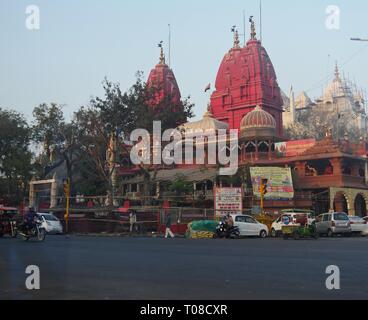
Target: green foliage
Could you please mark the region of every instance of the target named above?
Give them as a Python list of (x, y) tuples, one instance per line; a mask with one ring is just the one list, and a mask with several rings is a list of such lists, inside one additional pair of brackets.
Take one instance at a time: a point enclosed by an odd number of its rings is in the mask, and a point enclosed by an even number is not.
[(34, 119), (33, 128), (33, 139), (37, 142), (44, 143), (46, 147), (50, 147), (52, 145), (59, 145), (63, 140), (62, 132), (62, 128), (65, 123), (62, 108), (63, 107), (59, 105), (54, 103), (48, 105), (44, 103), (34, 108), (33, 113)]
[(0, 193), (4, 198), (4, 194), (12, 202), (16, 202), (21, 200), (25, 194), (29, 180), (30, 180), (32, 167), (31, 164), (32, 155), (28, 148), (29, 148), (30, 138), (30, 130), (23, 116), (15, 111), (9, 111), (0, 109)]
[(184, 176), (180, 175), (178, 175), (168, 186), (168, 191), (171, 192), (177, 196), (181, 196), (191, 194), (193, 194), (194, 190), (194, 186), (192, 182), (187, 181)]
[[(185, 122), (194, 115), (192, 111), (193, 107), (188, 98), (177, 104), (172, 103), (171, 97), (166, 97), (157, 102), (157, 97), (161, 88), (148, 88), (146, 83), (142, 79), (142, 73), (138, 73), (136, 83), (126, 92), (122, 91), (119, 84), (104, 80), (103, 84), (104, 96), (92, 98), (88, 106), (81, 107), (74, 115), (71, 121), (65, 121), (62, 105), (55, 103), (48, 104), (44, 103), (36, 107), (33, 112), (34, 119), (31, 129), (21, 114), (10, 111), (0, 111), (0, 193), (20, 193), (14, 191), (19, 185), (28, 186), (31, 173), (38, 179), (46, 179), (57, 169), (65, 175), (57, 178), (71, 178), (74, 193), (89, 194), (104, 194), (111, 189), (113, 174), (116, 169), (111, 170), (111, 138), (114, 137), (116, 144), (115, 162), (120, 163), (119, 154), (129, 150), (126, 143), (134, 129), (146, 129), (152, 133), (153, 121), (162, 121), (162, 131), (171, 128), (175, 128)], [(44, 151), (35, 158), (35, 162), (31, 166), (32, 156), (29, 145), (31, 140), (38, 145), (42, 145)], [(153, 185), (150, 172), (156, 168), (141, 166), (142, 172), (148, 178), (147, 185)], [(187, 188), (194, 188), (178, 182), (175, 192), (186, 192)]]

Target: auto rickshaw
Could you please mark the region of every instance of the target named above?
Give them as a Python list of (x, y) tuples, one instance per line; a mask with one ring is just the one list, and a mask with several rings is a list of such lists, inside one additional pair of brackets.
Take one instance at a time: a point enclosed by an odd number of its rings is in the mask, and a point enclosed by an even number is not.
[(15, 208), (0, 206), (0, 238), (4, 236), (4, 235), (8, 235), (14, 239), (17, 235), (17, 223), (16, 218), (18, 214), (18, 210)]
[(293, 238), (294, 240), (298, 240), (302, 238), (312, 238), (317, 239), (319, 238), (319, 234), (317, 232), (315, 223), (309, 224), (308, 221), (308, 216), (306, 215), (301, 215), (297, 218), (295, 223), (290, 223), (287, 216), (285, 216), (283, 223), (282, 231), (283, 237), (286, 240), (290, 239), (288, 238)]

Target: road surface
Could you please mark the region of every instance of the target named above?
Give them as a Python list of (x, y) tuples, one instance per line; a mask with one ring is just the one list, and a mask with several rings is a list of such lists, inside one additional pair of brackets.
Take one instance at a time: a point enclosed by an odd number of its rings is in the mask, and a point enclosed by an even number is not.
[[(276, 299), (368, 299), (368, 280), (366, 273), (368, 266), (368, 238), (342, 238), (313, 240), (289, 241), (274, 239), (248, 239), (236, 241), (218, 240), (193, 240), (177, 239), (173, 240), (141, 238), (121, 238), (49, 236), (44, 243), (24, 242), (18, 239), (0, 239), (0, 299), (113, 299), (136, 300), (146, 299), (161, 300), (173, 299), (177, 300)], [(37, 291), (28, 291), (25, 286), (26, 275), (25, 270), (28, 265), (37, 265), (41, 270), (41, 289)], [(328, 291), (326, 287), (326, 268), (330, 265), (339, 266), (341, 273), (341, 291)]]

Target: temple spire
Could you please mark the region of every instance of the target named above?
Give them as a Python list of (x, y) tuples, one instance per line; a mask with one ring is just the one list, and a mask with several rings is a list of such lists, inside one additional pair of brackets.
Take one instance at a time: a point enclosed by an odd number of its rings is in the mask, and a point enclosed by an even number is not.
[(336, 61), (335, 68), (335, 78), (338, 79), (340, 78), (340, 73), (338, 65), (338, 64)]
[(251, 24), (251, 39), (253, 40), (257, 40), (256, 36), (256, 32), (255, 23), (252, 15), (249, 19), (249, 21)]
[(296, 116), (295, 99), (294, 90), (292, 85), (291, 85), (289, 97), (290, 99), (290, 108), (291, 120), (292, 124), (294, 124), (296, 120)]
[(233, 48), (240, 48), (239, 32), (238, 31), (236, 27), (237, 26), (233, 26), (231, 30), (234, 34), (234, 41)]

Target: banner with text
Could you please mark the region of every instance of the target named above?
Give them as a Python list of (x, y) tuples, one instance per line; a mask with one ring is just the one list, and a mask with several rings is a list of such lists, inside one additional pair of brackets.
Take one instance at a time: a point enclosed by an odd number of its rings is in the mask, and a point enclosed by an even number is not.
[(267, 180), (267, 193), (264, 199), (275, 200), (288, 200), (294, 198), (294, 190), (292, 176), (290, 168), (268, 167), (255, 167), (251, 168), (250, 167), (253, 190), (254, 195), (260, 198), (260, 187), (263, 180)]
[(228, 214), (241, 214), (243, 210), (243, 206), (242, 195), (243, 193), (242, 188), (217, 188), (215, 191), (215, 208), (217, 216), (222, 216)]

